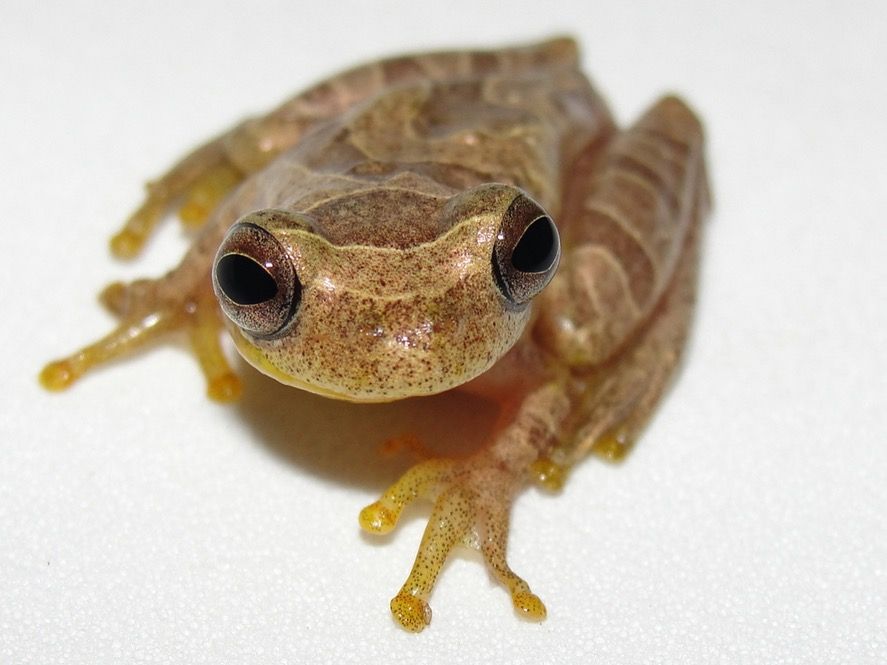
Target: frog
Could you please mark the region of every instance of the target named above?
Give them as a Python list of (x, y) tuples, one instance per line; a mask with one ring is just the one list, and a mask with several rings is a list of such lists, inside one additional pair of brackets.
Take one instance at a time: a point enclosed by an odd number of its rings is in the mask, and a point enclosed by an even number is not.
[(535, 622), (547, 616), (546, 604), (508, 564), (506, 554), (512, 503), (531, 484), (557, 492), (574, 466), (589, 455), (614, 462), (624, 460), (677, 373), (694, 309), (702, 225), (711, 207), (701, 120), (679, 96), (663, 95), (630, 126), (619, 128), (605, 102), (581, 70), (578, 44), (568, 36), (492, 49), (438, 51), (383, 59), (334, 75), (197, 147), (147, 186), (145, 200), (111, 239), (111, 253), (125, 259), (137, 257), (164, 219), (175, 209), (194, 237), (179, 265), (161, 277), (110, 283), (99, 298), (119, 322), (109, 334), (44, 367), (38, 379), (50, 391), (66, 389), (91, 369), (158, 341), (185, 334), (204, 375), (211, 400), (235, 401), (243, 388), (221, 344), (227, 333), (246, 362), (282, 383), (333, 399), (362, 403), (385, 402), (458, 390), (498, 405), (497, 423), (478, 450), (460, 457), (428, 456), (418, 461), (358, 515), (360, 527), (373, 535), (390, 533), (409, 504), (429, 500), (432, 509), (411, 570), (389, 607), (398, 624), (416, 633), (431, 623), (430, 595), (449, 553), (461, 544), (478, 550), (493, 577), (508, 591), (517, 614)]

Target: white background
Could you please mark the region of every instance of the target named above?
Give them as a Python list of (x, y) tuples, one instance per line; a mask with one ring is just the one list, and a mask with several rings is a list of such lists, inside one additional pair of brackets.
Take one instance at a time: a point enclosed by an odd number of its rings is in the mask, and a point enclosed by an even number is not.
[[(0, 439), (0, 663), (580, 662), (877, 663), (887, 662), (887, 379), (887, 225), (887, 89), (883, 2), (589, 2), (279, 3), (5, 2), (0, 14), (0, 213), (3, 217)], [(140, 199), (141, 184), (199, 141), (341, 67), (400, 51), (534, 39), (568, 31), (582, 39), (586, 68), (624, 123), (665, 90), (681, 91), (706, 120), (716, 209), (708, 229), (698, 320), (684, 372), (629, 461), (616, 467), (590, 460), (576, 470), (560, 497), (529, 489), (516, 504), (510, 560), (548, 604), (550, 618), (540, 625), (523, 623), (472, 552), (454, 555), (431, 600), (435, 620), (419, 637), (397, 629), (386, 606), (408, 572), (428, 509), (413, 510), (396, 534), (378, 542), (360, 534), (355, 516), (409, 461), (408, 456), (382, 457), (377, 448), (384, 437), (413, 430), (439, 448), (478, 440), (489, 420), (469, 399), (448, 397), (379, 407), (348, 406), (309, 397), (243, 370), (248, 394), (238, 407), (208, 403), (197, 368), (181, 344), (164, 346), (94, 374), (62, 396), (43, 393), (35, 381), (42, 363), (106, 332), (112, 322), (93, 299), (105, 281), (161, 272), (175, 263), (186, 242), (178, 226), (168, 225), (136, 266), (114, 262), (105, 250), (107, 237)]]

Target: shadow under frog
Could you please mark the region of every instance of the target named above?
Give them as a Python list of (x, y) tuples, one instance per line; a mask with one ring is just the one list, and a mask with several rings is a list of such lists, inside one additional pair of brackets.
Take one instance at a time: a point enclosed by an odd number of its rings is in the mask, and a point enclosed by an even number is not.
[(254, 434), (252, 438), (283, 460), (304, 469), (313, 475), (375, 492), (386, 486), (403, 471), (424, 458), (433, 456), (464, 457), (482, 447), (492, 430), (497, 410), (494, 404), (457, 391), (431, 396), (378, 404), (343, 403), (286, 386), (262, 374), (241, 359), (236, 369), (243, 382), (243, 393), (239, 402), (232, 406)]

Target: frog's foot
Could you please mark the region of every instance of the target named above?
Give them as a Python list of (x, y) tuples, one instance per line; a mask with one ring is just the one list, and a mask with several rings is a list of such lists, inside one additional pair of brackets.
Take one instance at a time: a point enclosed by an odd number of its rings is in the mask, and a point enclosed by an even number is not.
[(433, 459), (415, 466), (385, 492), (379, 500), (363, 509), (359, 517), (362, 528), (372, 533), (385, 534), (394, 528), (404, 507), (417, 498), (433, 499), (434, 506), (412, 569), (405, 583), (390, 605), (393, 616), (406, 630), (420, 632), (431, 621), (431, 611), (427, 602), (434, 584), (449, 553), (456, 544), (462, 543), (478, 547), (492, 573), (510, 592), (514, 606), (521, 615), (532, 620), (543, 620), (547, 614), (544, 604), (530, 589), (527, 583), (510, 569), (505, 558), (508, 530), (508, 517), (513, 496), (519, 486), (519, 478), (490, 455), (482, 453), (463, 461)]
[(216, 303), (211, 296), (184, 301), (164, 299), (158, 292), (158, 280), (139, 280), (129, 285), (114, 283), (103, 291), (101, 298), (105, 305), (120, 318), (119, 325), (109, 334), (64, 358), (48, 363), (40, 373), (39, 379), (44, 388), (53, 391), (65, 390), (92, 368), (130, 353), (177, 329), (186, 329), (191, 345), (207, 381), (207, 395), (218, 402), (235, 400), (241, 392), (240, 381), (231, 369), (222, 351), (219, 339), (221, 324)]
[(222, 139), (217, 139), (192, 152), (157, 180), (147, 184), (147, 194), (143, 203), (127, 220), (122, 229), (111, 238), (110, 245), (112, 253), (118, 257), (128, 259), (137, 256), (143, 248), (148, 238), (172, 205), (179, 203), (179, 216), (186, 227), (196, 228), (203, 224), (228, 192), (242, 180), (243, 174), (228, 160)]

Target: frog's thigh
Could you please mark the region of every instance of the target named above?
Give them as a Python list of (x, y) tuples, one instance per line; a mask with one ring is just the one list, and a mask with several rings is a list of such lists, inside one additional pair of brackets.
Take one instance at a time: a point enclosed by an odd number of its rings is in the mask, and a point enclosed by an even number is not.
[(565, 362), (573, 366), (597, 366), (611, 357), (646, 319), (669, 283), (684, 246), (687, 230), (692, 223), (699, 189), (704, 189), (701, 126), (693, 114), (679, 99), (665, 98), (648, 111), (637, 123), (620, 134), (607, 145), (602, 156), (593, 144), (577, 162), (567, 186), (563, 216), (564, 253), (562, 267), (544, 294), (540, 333)]
[(578, 436), (553, 455), (554, 462), (570, 465), (590, 449), (609, 459), (621, 459), (651, 413), (677, 363), (686, 335), (695, 285), (699, 222), (708, 209), (708, 193), (703, 160), (701, 126), (691, 111), (676, 98), (664, 98), (609, 146), (594, 171), (576, 173), (579, 180), (568, 194), (567, 252), (564, 271), (552, 283), (550, 322), (561, 322), (542, 331), (567, 362), (578, 368), (587, 367), (594, 378), (581, 400)]
[(567, 468), (590, 451), (607, 460), (618, 461), (624, 458), (648, 420), (675, 372), (686, 342), (695, 299), (701, 227), (697, 222), (690, 230), (685, 251), (673, 283), (652, 314), (649, 325), (634, 344), (607, 369), (606, 378), (594, 383), (577, 407), (582, 416), (577, 434), (552, 453), (552, 459)]

